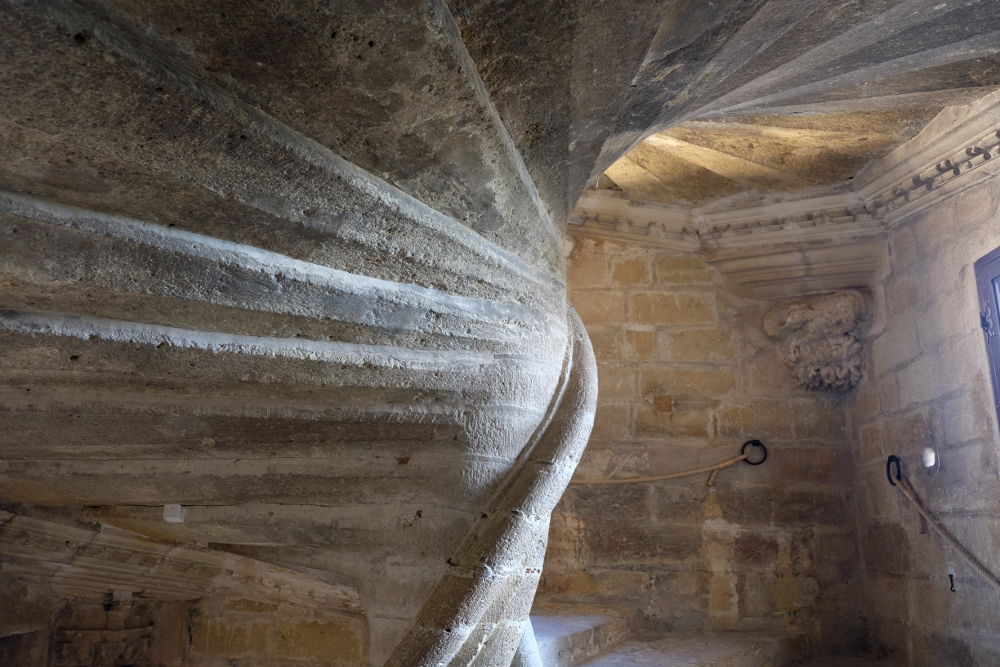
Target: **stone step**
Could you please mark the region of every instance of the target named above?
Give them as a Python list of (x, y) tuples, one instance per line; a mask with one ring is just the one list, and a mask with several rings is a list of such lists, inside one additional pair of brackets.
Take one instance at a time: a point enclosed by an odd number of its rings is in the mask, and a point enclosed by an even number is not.
[(666, 635), (642, 637), (627, 642), (583, 664), (592, 667), (710, 667), (775, 667), (790, 664), (793, 652), (789, 638), (775, 635), (740, 633), (670, 633)]
[(878, 660), (866, 658), (838, 656), (836, 657), (824, 657), (816, 658), (800, 663), (796, 663), (795, 667), (893, 667), (899, 664), (895, 661), (883, 659)]
[(557, 614), (549, 612), (545, 614), (532, 614), (530, 618), (538, 647), (541, 663), (547, 667), (569, 667), (581, 664), (620, 643), (627, 636), (627, 625), (623, 619), (614, 615), (598, 614)]

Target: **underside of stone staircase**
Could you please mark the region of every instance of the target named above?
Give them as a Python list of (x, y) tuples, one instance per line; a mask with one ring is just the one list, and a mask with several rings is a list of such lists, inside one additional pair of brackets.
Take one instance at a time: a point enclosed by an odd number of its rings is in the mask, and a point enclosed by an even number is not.
[[(795, 193), (827, 197), (837, 210), (862, 199), (851, 182), (864, 166), (911, 139), (944, 109), (973, 102), (1000, 86), (1000, 4), (986, 0), (509, 1), (459, 0), (252, 1), (0, 0), (0, 633), (0, 664), (313, 665), (785, 665), (812, 654), (816, 638), (774, 633), (667, 633), (586, 601), (553, 615), (536, 596), (554, 510), (584, 453), (601, 384), (588, 334), (567, 298), (566, 239), (586, 226), (620, 242), (642, 234), (606, 213), (624, 206), (653, 207), (676, 246), (734, 266), (757, 251), (726, 241), (723, 218)], [(802, 257), (837, 246), (843, 237), (818, 235), (779, 242)], [(871, 255), (881, 228), (850, 231), (847, 254)], [(771, 295), (789, 296), (784, 278), (751, 278)], [(861, 271), (820, 286), (812, 291), (857, 285)], [(523, 638), (527, 626), (538, 639), (534, 662)]]

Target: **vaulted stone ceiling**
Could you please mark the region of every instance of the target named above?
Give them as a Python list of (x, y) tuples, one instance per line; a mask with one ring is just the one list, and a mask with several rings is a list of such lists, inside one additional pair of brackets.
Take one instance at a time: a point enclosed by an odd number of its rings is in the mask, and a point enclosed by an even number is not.
[[(697, 205), (746, 190), (790, 192), (814, 186), (849, 185), (849, 178), (869, 161), (882, 156), (914, 134), (945, 105), (965, 103), (994, 89), (1000, 81), (1000, 66), (991, 26), (1000, 16), (1000, 7), (990, 2), (775, 2), (741, 3), (739, 10), (724, 3), (672, 3), (665, 16), (636, 83), (660, 81), (673, 97), (659, 98), (652, 127), (668, 129), (634, 138), (629, 151), (610, 165), (600, 180), (594, 173), (590, 187), (619, 189), (636, 198), (683, 206)], [(741, 23), (732, 20), (751, 5), (756, 11)], [(644, 102), (634, 106), (654, 117)], [(611, 158), (605, 150), (599, 165)]]
[(698, 206), (738, 193), (791, 193), (821, 186), (848, 188), (856, 173), (871, 160), (881, 157), (917, 132), (939, 110), (918, 108), (901, 111), (811, 113), (807, 115), (749, 116), (703, 121), (689, 121), (650, 136), (610, 166), (599, 183), (599, 188), (623, 191), (634, 199), (677, 206)]
[[(374, 663), (385, 659), (400, 639), (411, 657), (449, 630), (453, 619), (418, 615), (447, 572), (464, 581), (498, 551), (504, 529), (524, 540), (518, 587), (493, 590), (479, 601), (491, 605), (494, 626), (467, 625), (502, 656), (517, 635), (537, 576), (546, 516), (579, 453), (571, 447), (538, 461), (526, 455), (540, 425), (585, 438), (587, 372), (576, 378), (577, 397), (564, 392), (573, 355), (587, 368), (565, 299), (562, 239), (566, 218), (582, 190), (645, 139), (726, 153), (725, 137), (751, 130), (786, 140), (801, 111), (853, 119), (878, 147), (900, 140), (930, 111), (1000, 85), (1000, 4), (990, 0), (637, 0), (633, 2), (524, 0), (226, 2), (109, 0), (6, 0), (0, 4), (0, 276), (1, 378), (0, 497), (10, 512), (31, 514), (41, 507), (97, 525), (118, 525), (150, 537), (198, 544), (311, 572), (358, 591), (371, 628)], [(496, 523), (518, 503), (539, 500), (524, 489), (549, 466), (557, 468), (529, 528)], [(864, 157), (832, 122), (795, 132), (795, 144), (834, 141), (848, 161)], [(163, 522), (164, 504), (188, 505), (186, 523)], [(776, 168), (780, 179), (811, 180), (810, 173)], [(742, 125), (734, 134), (706, 132), (722, 123)], [(455, 633), (444, 651), (459, 651), (466, 636)]]

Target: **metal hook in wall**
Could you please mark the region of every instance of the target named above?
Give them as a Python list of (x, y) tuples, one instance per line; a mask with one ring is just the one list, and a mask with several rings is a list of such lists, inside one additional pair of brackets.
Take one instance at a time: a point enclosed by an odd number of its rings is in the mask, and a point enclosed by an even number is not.
[[(891, 486), (897, 486), (896, 481), (901, 481), (902, 478), (900, 458), (895, 455), (891, 455), (887, 458), (886, 465), (886, 476)], [(894, 465), (895, 469), (895, 482), (893, 479), (892, 470)]]

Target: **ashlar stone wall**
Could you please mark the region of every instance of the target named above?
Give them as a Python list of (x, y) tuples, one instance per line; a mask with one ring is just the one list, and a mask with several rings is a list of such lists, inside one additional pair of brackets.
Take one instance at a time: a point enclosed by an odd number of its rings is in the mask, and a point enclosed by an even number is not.
[[(742, 299), (725, 287), (716, 271), (699, 256), (587, 239), (576, 239), (568, 261), (570, 297), (587, 326), (598, 356), (600, 385), (597, 418), (585, 458), (554, 516), (539, 602), (543, 605), (582, 604), (623, 613), (640, 629), (784, 630), (832, 647), (854, 647), (862, 640), (861, 595), (853, 515), (852, 457), (842, 398), (799, 389), (781, 358), (777, 343), (765, 335), (760, 322), (774, 303)], [(720, 472), (714, 488), (706, 486), (707, 475), (649, 483), (590, 485), (585, 480), (654, 475), (700, 467), (736, 456), (743, 441), (759, 437), (769, 447), (770, 460), (756, 468), (741, 463)]]
[(243, 667), (353, 667), (369, 664), (368, 627), (364, 615), (310, 610), (294, 604), (277, 603), (234, 596), (209, 596), (202, 600), (147, 600), (123, 591), (108, 599), (64, 598), (31, 592), (20, 582), (0, 575), (0, 599), (10, 603), (11, 612), (0, 611), (0, 665), (22, 667), (137, 664), (161, 667), (236, 665)]
[[(994, 181), (981, 184), (901, 223), (890, 233), (886, 263), (874, 296), (876, 313), (868, 372), (850, 403), (853, 427), (858, 437), (857, 478), (866, 593), (876, 647), (919, 667), (1000, 665), (1000, 591), (981, 578), (932, 531), (924, 531), (916, 513), (884, 477), (886, 456), (899, 454), (905, 472), (931, 512), (996, 572), (1000, 565), (1000, 450), (973, 266), (975, 261), (1000, 244), (997, 210), (1000, 192)], [(935, 449), (939, 466), (923, 469), (920, 457), (925, 446)]]

